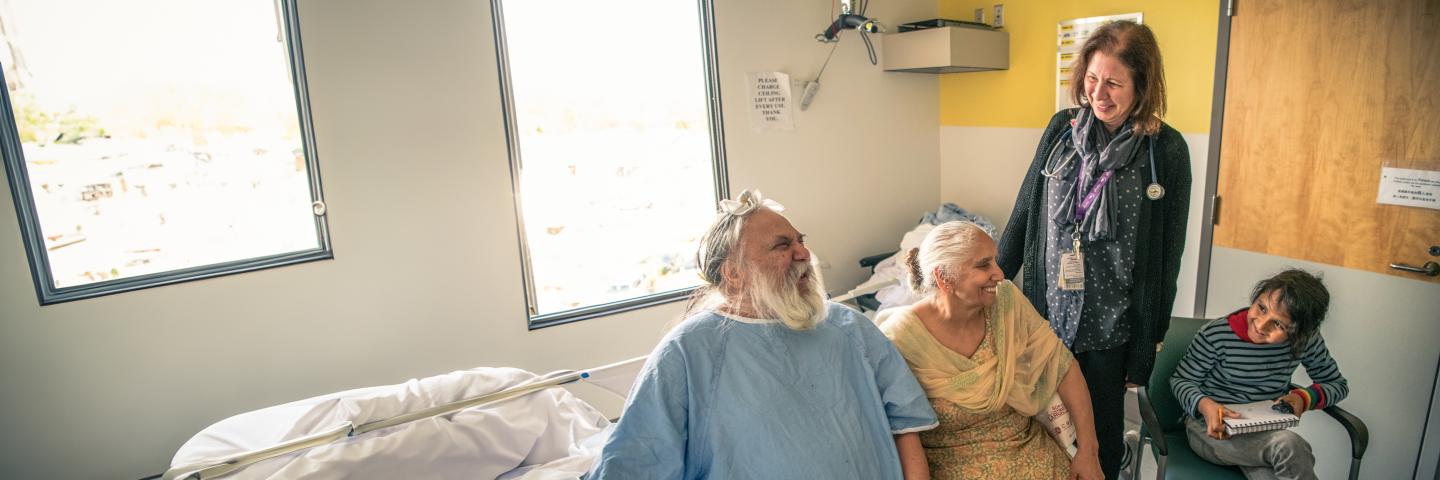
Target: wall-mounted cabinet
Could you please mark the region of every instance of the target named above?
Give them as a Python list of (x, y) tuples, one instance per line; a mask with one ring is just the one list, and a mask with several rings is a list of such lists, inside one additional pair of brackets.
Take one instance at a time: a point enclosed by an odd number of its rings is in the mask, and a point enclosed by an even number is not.
[(955, 26), (946, 26), (885, 35), (883, 42), (883, 67), (885, 71), (896, 71), (922, 73), (947, 73), (1001, 70), (1008, 69), (1009, 38), (1007, 32), (986, 28)]

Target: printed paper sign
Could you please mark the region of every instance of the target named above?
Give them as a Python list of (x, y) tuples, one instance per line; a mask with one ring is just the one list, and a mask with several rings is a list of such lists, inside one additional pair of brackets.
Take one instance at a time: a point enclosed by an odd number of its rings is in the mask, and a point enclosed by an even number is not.
[(1440, 171), (1396, 168), (1383, 167), (1380, 182), (1377, 203), (1435, 209), (1440, 210)]
[(781, 130), (786, 131), (793, 130), (793, 121), (791, 115), (791, 85), (789, 76), (781, 72), (747, 73), (747, 83), (749, 87), (751, 110), (750, 120), (752, 128), (757, 131)]

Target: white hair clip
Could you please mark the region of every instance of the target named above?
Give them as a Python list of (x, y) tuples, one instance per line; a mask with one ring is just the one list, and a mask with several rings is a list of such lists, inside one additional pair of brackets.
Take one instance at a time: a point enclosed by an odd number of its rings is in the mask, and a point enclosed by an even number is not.
[(759, 190), (743, 190), (735, 200), (726, 199), (720, 201), (719, 206), (721, 211), (729, 215), (742, 216), (749, 214), (756, 208), (763, 205), (765, 207), (777, 213), (784, 211), (784, 206), (773, 200), (764, 198)]

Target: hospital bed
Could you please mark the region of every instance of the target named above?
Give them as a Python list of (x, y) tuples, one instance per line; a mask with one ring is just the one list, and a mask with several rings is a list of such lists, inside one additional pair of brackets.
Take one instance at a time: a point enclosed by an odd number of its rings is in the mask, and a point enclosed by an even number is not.
[[(475, 369), (394, 385), (336, 393), (238, 415), (205, 428), (179, 449), (162, 479), (339, 478), (359, 476), (382, 478), (499, 478), (504, 480), (573, 479), (588, 471), (614, 426), (595, 409), (558, 386), (584, 381), (625, 397), (646, 357), (580, 371), (560, 371), (540, 376), (513, 369)], [(898, 281), (902, 273), (896, 252), (864, 258), (861, 266), (872, 268), (873, 278), (831, 301), (855, 301), (863, 311), (907, 304), (917, 299)], [(994, 235), (994, 227), (988, 220), (949, 203), (923, 216), (919, 225), (901, 238), (900, 251), (917, 246), (933, 225), (952, 220), (975, 221)], [(426, 384), (445, 384), (453, 388), (429, 388)], [(436, 453), (429, 450), (443, 448), (456, 450)]]
[(564, 370), (542, 375), (506, 368), (477, 368), (388, 386), (364, 388), (315, 397), (233, 416), (201, 430), (180, 448), (162, 479), (259, 478), (498, 478), (508, 480), (575, 479), (587, 472), (613, 428), (611, 420), (560, 386), (585, 382), (625, 397), (646, 357), (640, 357), (586, 370)]

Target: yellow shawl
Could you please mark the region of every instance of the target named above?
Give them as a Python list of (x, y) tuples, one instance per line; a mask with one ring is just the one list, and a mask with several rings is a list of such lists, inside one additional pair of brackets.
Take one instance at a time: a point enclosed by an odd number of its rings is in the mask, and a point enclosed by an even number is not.
[(997, 299), (990, 312), (991, 332), (990, 340), (995, 354), (979, 362), (951, 350), (933, 337), (909, 307), (901, 307), (880, 312), (877, 320), (883, 333), (893, 342), (930, 398), (944, 399), (970, 411), (995, 412), (1007, 405), (1023, 416), (1035, 416), (1056, 395), (1060, 381), (1066, 373), (1073, 357), (1043, 319), (1013, 283), (1004, 280), (997, 288)]

